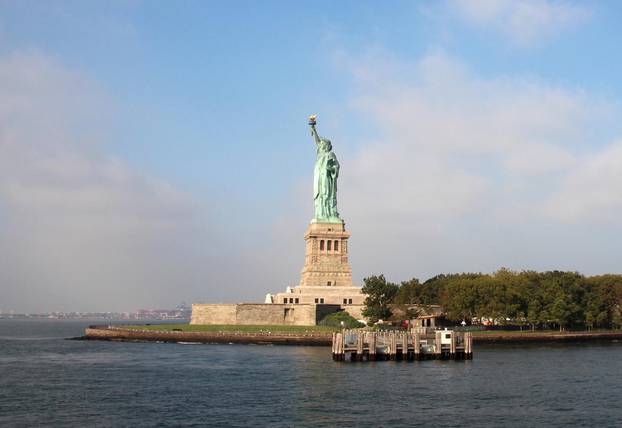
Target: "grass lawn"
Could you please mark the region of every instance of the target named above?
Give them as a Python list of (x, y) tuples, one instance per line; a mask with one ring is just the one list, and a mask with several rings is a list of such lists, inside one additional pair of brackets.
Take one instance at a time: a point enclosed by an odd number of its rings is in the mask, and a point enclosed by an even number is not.
[(165, 331), (171, 331), (175, 329), (191, 332), (244, 332), (248, 333), (267, 332), (302, 333), (311, 332), (327, 332), (338, 331), (339, 328), (323, 326), (298, 326), (276, 325), (200, 325), (178, 324), (155, 324), (151, 325), (127, 325), (118, 327), (130, 329), (146, 330)]

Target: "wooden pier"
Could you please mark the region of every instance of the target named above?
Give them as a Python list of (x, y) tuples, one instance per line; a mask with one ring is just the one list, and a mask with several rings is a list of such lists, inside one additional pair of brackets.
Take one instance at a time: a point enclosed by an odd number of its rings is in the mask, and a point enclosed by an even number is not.
[(362, 361), (403, 360), (411, 361), (436, 359), (449, 360), (472, 360), (472, 333), (468, 332), (461, 333), (450, 330), (415, 329), (409, 332), (405, 331), (380, 331), (358, 330), (344, 330), (338, 333), (333, 333), (332, 344), (332, 355), (334, 361)]

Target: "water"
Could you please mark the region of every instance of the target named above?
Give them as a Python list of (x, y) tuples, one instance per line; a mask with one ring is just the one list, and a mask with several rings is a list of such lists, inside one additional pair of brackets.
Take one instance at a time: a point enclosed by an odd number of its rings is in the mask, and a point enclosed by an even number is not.
[(64, 321), (0, 321), (0, 426), (251, 426), (503, 426), (622, 426), (622, 343), (578, 345), (516, 346), (475, 346), (474, 361), (458, 362), (429, 361), (398, 362), (336, 363), (330, 359), (330, 348), (227, 345), (201, 345), (67, 341), (62, 338), (80, 335), (88, 322)]

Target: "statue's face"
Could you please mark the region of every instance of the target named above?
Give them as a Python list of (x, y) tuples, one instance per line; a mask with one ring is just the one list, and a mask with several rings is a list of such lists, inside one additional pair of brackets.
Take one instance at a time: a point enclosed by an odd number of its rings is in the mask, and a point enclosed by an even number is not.
[(322, 139), (321, 142), (322, 143), (321, 146), (322, 151), (326, 152), (330, 152), (332, 149), (332, 145), (329, 139)]

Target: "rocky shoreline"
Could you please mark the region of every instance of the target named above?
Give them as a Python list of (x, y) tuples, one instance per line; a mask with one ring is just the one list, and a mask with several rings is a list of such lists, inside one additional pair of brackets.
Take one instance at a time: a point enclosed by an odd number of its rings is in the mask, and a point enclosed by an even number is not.
[[(86, 335), (73, 339), (80, 340), (128, 341), (142, 342), (203, 343), (264, 344), (310, 346), (331, 346), (332, 340), (332, 333), (328, 332), (293, 333), (265, 332), (256, 333), (240, 332), (201, 332), (163, 331), (128, 329), (109, 326), (92, 326), (84, 330)], [(564, 332), (560, 333), (540, 332), (510, 333), (473, 333), (473, 341), (477, 344), (559, 343), (599, 341), (622, 341), (622, 331), (618, 332)]]
[(91, 326), (85, 330), (85, 335), (75, 339), (83, 340), (126, 341), (149, 342), (167, 342), (178, 343), (182, 342), (197, 343), (220, 343), (297, 345), (312, 346), (331, 346), (332, 333), (282, 333), (262, 332), (258, 333), (238, 332), (195, 332), (173, 331), (163, 331), (128, 329), (106, 326)]
[(622, 330), (618, 332), (562, 332), (558, 333), (544, 332), (504, 333), (483, 333), (473, 332), (473, 342), (480, 344), (487, 344), (504, 343), (508, 344), (519, 343), (550, 343), (567, 342), (612, 341), (622, 341)]

